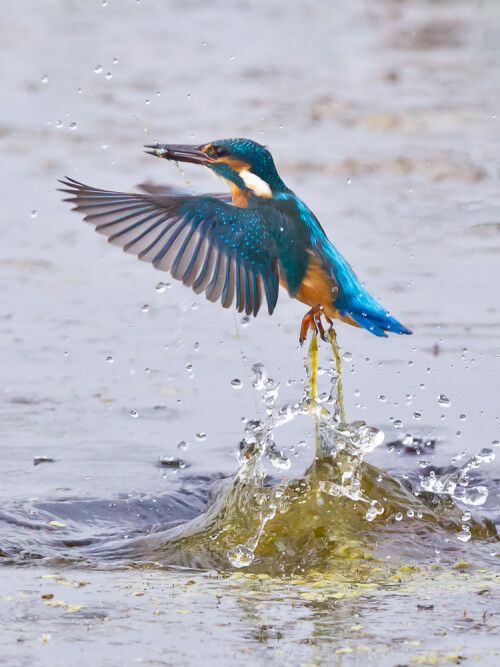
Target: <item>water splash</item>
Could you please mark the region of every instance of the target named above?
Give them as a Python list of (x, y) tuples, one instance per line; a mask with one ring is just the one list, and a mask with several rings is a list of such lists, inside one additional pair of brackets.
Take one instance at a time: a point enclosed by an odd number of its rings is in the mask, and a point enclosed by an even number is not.
[(462, 466), (456, 470), (450, 473), (439, 475), (432, 471), (421, 479), (421, 485), (424, 490), (432, 492), (441, 495), (449, 496), (468, 505), (480, 505), (484, 504), (488, 496), (488, 489), (484, 486), (480, 486), (468, 487), (470, 480), (470, 472), (479, 468), (482, 464), (492, 462), (495, 458), (495, 454), (490, 448), (483, 448), (476, 455), (472, 457)]
[[(410, 558), (435, 559), (437, 542), (442, 556), (447, 552), (455, 553), (461, 543), (473, 538), (496, 539), (495, 527), (487, 520), (463, 519), (463, 512), (451, 501), (451, 495), (444, 497), (438, 493), (437, 481), (430, 493), (414, 490), (408, 480), (399, 481), (365, 461), (365, 456), (384, 441), (384, 432), (361, 421), (347, 422), (343, 405), (340, 358), (335, 339), (332, 335), (332, 362), (325, 372), (330, 384), (328, 391), (318, 394), (318, 342), (313, 336), (306, 362), (307, 381), (301, 400), (294, 404), (277, 405), (279, 383), (269, 377), (262, 363), (252, 366), (254, 388), (260, 392), (265, 415), (262, 420), (246, 421), (244, 436), (237, 449), (239, 468), (235, 476), (219, 489), (205, 513), (187, 524), (171, 529), (161, 536), (148, 554), (160, 562), (202, 567), (251, 567), (253, 571), (282, 574), (316, 568), (325, 571), (337, 568), (339, 559), (355, 561), (357, 566), (390, 557), (392, 563)], [(268, 479), (263, 463), (267, 461), (282, 473), (290, 468), (290, 460), (274, 441), (281, 426), (295, 419), (312, 415), (315, 425), (314, 458), (308, 470), (298, 478)], [(467, 473), (464, 466), (456, 479), (455, 488)], [(438, 482), (449, 488), (452, 482), (439, 478)], [(470, 496), (471, 504), (478, 504), (476, 496)], [(456, 535), (459, 540), (449, 541), (450, 533)]]
[[(471, 485), (471, 471), (493, 459), (493, 449), (483, 449), (458, 470), (445, 474), (430, 474), (417, 489), (406, 479), (398, 480), (364, 460), (385, 439), (382, 431), (361, 421), (347, 422), (343, 407), (341, 385), (341, 367), (334, 337), (330, 365), (318, 370), (318, 341), (313, 337), (305, 365), (307, 374), (303, 395), (297, 403), (278, 404), (279, 383), (272, 379), (260, 363), (252, 367), (254, 389), (261, 394), (262, 415), (259, 419), (245, 420), (244, 436), (237, 447), (238, 469), (234, 476), (214, 482), (209, 496), (187, 516), (157, 524), (131, 535), (118, 529), (116, 533), (78, 546), (67, 552), (70, 541), (65, 534), (57, 543), (62, 550), (56, 561), (75, 563), (75, 548), (79, 549), (78, 563), (112, 561), (122, 568), (124, 562), (139, 568), (165, 566), (224, 570), (229, 567), (272, 576), (293, 575), (313, 572), (350, 581), (392, 579), (395, 567), (449, 565), (468, 557), (488, 567), (494, 563), (498, 548), (491, 549), (490, 543), (499, 541), (492, 521), (475, 519), (467, 506), (480, 505), (488, 490), (484, 487)], [(311, 449), (311, 464), (307, 470), (293, 477), (289, 458), (276, 441), (284, 432), (280, 427), (295, 420), (314, 421), (314, 442), (301, 441), (298, 446)], [(187, 464), (172, 456), (159, 462), (168, 469), (169, 477)], [(187, 503), (184, 491), (179, 503), (193, 507), (193, 488)], [(52, 511), (42, 526), (62, 518)], [(16, 534), (11, 551), (17, 559), (19, 539)], [(418, 438), (407, 435), (402, 442), (415, 446)], [(195, 433), (195, 440), (205, 440), (206, 433)], [(276, 470), (272, 478), (265, 473), (270, 468)], [(199, 480), (193, 479), (194, 489), (199, 490)], [(184, 441), (177, 446), (181, 450), (188, 446)], [(466, 509), (456, 506), (459, 499)], [(131, 409), (130, 416), (139, 416)]]

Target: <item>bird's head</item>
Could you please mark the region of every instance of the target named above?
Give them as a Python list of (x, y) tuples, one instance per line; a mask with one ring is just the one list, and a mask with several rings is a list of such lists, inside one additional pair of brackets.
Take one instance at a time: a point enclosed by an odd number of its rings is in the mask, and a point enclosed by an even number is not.
[(188, 162), (202, 165), (208, 168), (216, 175), (241, 189), (248, 190), (261, 197), (272, 198), (274, 192), (287, 189), (277, 172), (271, 153), (263, 146), (254, 141), (247, 139), (239, 138), (218, 140), (197, 146), (166, 144), (161, 144), (145, 146), (151, 150), (145, 151), (156, 156), (179, 162)]

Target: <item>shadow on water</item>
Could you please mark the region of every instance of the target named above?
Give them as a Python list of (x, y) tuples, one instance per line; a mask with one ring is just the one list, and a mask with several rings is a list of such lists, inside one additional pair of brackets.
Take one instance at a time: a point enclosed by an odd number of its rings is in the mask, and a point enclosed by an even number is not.
[[(328, 370), (330, 385), (328, 393), (317, 394), (317, 339), (313, 337), (306, 363), (308, 382), (299, 403), (276, 407), (279, 387), (260, 364), (253, 365), (253, 386), (261, 393), (266, 419), (246, 422), (245, 435), (238, 448), (239, 469), (233, 478), (187, 477), (171, 495), (156, 499), (127, 497), (111, 501), (74, 499), (61, 502), (37, 502), (3, 511), (0, 518), (7, 528), (0, 554), (6, 564), (39, 563), (88, 567), (178, 567), (212, 569), (246, 568), (250, 572), (281, 576), (313, 571), (340, 574), (359, 580), (377, 573), (394, 572), (383, 564), (432, 563), (451, 564), (461, 557), (469, 540), (467, 555), (483, 566), (496, 560), (490, 544), (499, 540), (493, 522), (475, 517), (455, 503), (457, 499), (469, 507), (485, 502), (488, 490), (483, 486), (468, 486), (468, 472), (490, 459), (484, 450), (461, 467), (441, 475), (431, 472), (422, 478), (418, 489), (407, 480), (400, 481), (365, 461), (364, 457), (383, 442), (385, 433), (360, 421), (345, 422), (342, 397), (341, 366), (334, 334), (330, 338), (335, 361)], [(290, 460), (276, 447), (276, 429), (300, 416), (315, 420), (315, 458), (301, 478), (269, 478), (262, 462), (269, 462), (282, 473), (290, 467)]]

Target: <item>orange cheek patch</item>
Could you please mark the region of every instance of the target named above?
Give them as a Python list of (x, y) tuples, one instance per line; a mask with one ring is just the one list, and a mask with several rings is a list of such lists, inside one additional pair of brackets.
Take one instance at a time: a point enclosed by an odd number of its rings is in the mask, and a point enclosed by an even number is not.
[(245, 169), (249, 169), (250, 164), (240, 160), (228, 156), (217, 159), (217, 162), (224, 162), (228, 164), (232, 169), (238, 173)]

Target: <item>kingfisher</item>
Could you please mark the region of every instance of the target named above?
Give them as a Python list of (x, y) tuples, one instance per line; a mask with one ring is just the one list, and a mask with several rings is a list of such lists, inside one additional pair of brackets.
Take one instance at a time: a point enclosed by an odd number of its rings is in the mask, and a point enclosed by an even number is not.
[(387, 333), (404, 334), (412, 333), (379, 304), (360, 283), (350, 265), (330, 241), (316, 216), (279, 176), (272, 155), (266, 147), (250, 139), (231, 138), (199, 145), (157, 144), (145, 146), (146, 153), (172, 161), (202, 165), (227, 183), (230, 192), (194, 195), (166, 189), (144, 187), (146, 193), (126, 193), (93, 188), (68, 177), (61, 181), (74, 210), (84, 214), (84, 219), (95, 226), (96, 231), (108, 237), (108, 241), (178, 279), (198, 293), (204, 292), (208, 300), (214, 302), (220, 299), (223, 307), (228, 308), (234, 303), (239, 312), (255, 316), (266, 301), (269, 314), (273, 313), (277, 302), (280, 285), (293, 297), (311, 308), (302, 319), (299, 338), (302, 345), (309, 329), (325, 338), (322, 316), (331, 328), (334, 318), (364, 329), (377, 336), (386, 337)]

